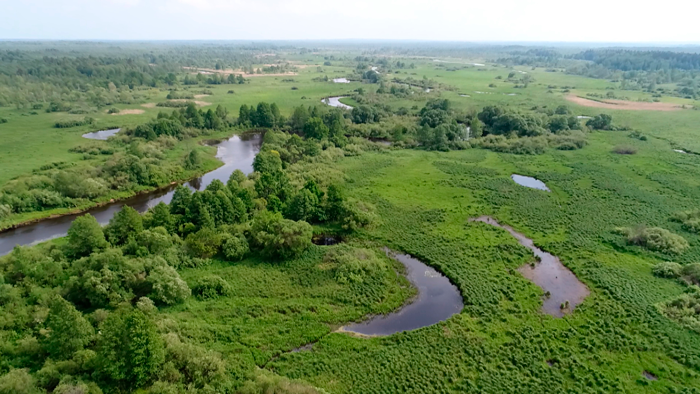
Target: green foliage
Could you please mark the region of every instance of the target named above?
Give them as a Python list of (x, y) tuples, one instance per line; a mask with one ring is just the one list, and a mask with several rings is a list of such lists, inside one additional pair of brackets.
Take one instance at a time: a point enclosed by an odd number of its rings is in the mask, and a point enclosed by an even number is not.
[(0, 394), (39, 394), (43, 391), (36, 387), (35, 380), (26, 369), (12, 369), (7, 373), (0, 377)]
[(303, 127), (303, 131), (304, 135), (308, 138), (314, 138), (320, 140), (327, 138), (329, 134), (329, 128), (324, 124), (323, 120), (317, 117), (313, 117), (306, 120)]
[(190, 296), (191, 292), (186, 282), (183, 281), (175, 269), (166, 265), (161, 265), (156, 267), (149, 273), (148, 280), (151, 286), (152, 290), (148, 297), (155, 301), (167, 305), (172, 305), (180, 303)]
[(618, 145), (613, 148), (612, 152), (618, 154), (628, 155), (632, 155), (637, 153), (637, 149), (634, 147), (623, 145)]
[(617, 231), (627, 236), (628, 243), (645, 247), (650, 250), (662, 252), (666, 253), (679, 254), (689, 247), (688, 242), (682, 237), (672, 233), (668, 230), (656, 227), (651, 227), (640, 226), (633, 228), (622, 228)]
[(677, 278), (681, 275), (682, 267), (680, 264), (672, 262), (662, 262), (655, 265), (652, 269), (653, 274), (656, 276), (666, 278)]
[(371, 228), (381, 222), (381, 218), (377, 215), (375, 207), (372, 204), (351, 198), (347, 198), (343, 204), (343, 216), (341, 222), (344, 229), (355, 231), (361, 228)]
[(68, 128), (81, 126), (94, 124), (95, 123), (95, 119), (90, 117), (86, 117), (81, 120), (76, 120), (60, 121), (55, 123), (54, 126), (56, 128)]
[(700, 233), (700, 210), (693, 210), (689, 211), (681, 212), (675, 214), (673, 218), (676, 221), (681, 222), (684, 230), (696, 233)]
[(218, 253), (222, 242), (222, 235), (212, 228), (207, 226), (194, 233), (188, 235), (185, 241), (185, 245), (189, 254), (195, 257), (208, 258)]
[(247, 381), (243, 387), (239, 390), (239, 394), (322, 394), (327, 392), (299, 381), (291, 380), (287, 378), (278, 376), (264, 370), (256, 371), (252, 380)]
[(109, 316), (102, 326), (98, 354), (100, 370), (106, 377), (123, 387), (141, 387), (149, 383), (160, 371), (160, 367), (165, 360), (165, 355), (163, 343), (154, 323), (138, 309), (117, 311)]
[(235, 261), (239, 261), (249, 253), (249, 247), (247, 239), (241, 235), (230, 235), (225, 237), (222, 246), (222, 251), (227, 260), (235, 262)]
[(200, 298), (208, 299), (231, 295), (232, 289), (230, 285), (222, 278), (218, 276), (208, 276), (199, 280), (193, 288), (193, 294)]
[(365, 281), (367, 277), (377, 275), (378, 272), (386, 269), (386, 264), (376, 256), (372, 250), (364, 249), (359, 249), (341, 246), (337, 248), (329, 250), (324, 257), (324, 262), (332, 266), (335, 273), (335, 279), (341, 283), (361, 283)]
[(307, 223), (303, 221), (296, 221), (285, 219), (278, 213), (273, 213), (264, 211), (257, 214), (253, 219), (250, 231), (250, 235), (249, 239), (251, 246), (259, 250), (265, 255), (272, 258), (288, 259), (299, 255), (311, 246), (311, 240), (313, 232), (311, 226)]
[(612, 127), (612, 117), (607, 114), (599, 114), (590, 119), (585, 124), (592, 129), (599, 130), (610, 130)]
[(91, 325), (75, 307), (60, 296), (56, 296), (50, 301), (48, 315), (45, 322), (46, 332), (40, 339), (43, 349), (55, 360), (70, 358), (77, 351), (82, 350), (85, 346), (89, 344), (93, 337), (94, 331)]
[(691, 293), (683, 294), (676, 298), (660, 305), (660, 311), (669, 318), (676, 321), (683, 326), (700, 333), (700, 294), (696, 291)]
[(185, 159), (185, 161), (184, 165), (186, 169), (191, 170), (198, 169), (201, 164), (202, 161), (200, 157), (199, 152), (197, 149), (192, 149)]
[(126, 205), (110, 219), (109, 225), (104, 230), (108, 240), (114, 245), (120, 245), (125, 243), (129, 237), (138, 238), (143, 230), (143, 220), (140, 214), (133, 208)]
[(102, 228), (94, 217), (90, 214), (86, 214), (75, 219), (68, 231), (68, 235), (67, 252), (72, 255), (78, 257), (86, 256), (94, 252), (107, 247), (108, 245)]

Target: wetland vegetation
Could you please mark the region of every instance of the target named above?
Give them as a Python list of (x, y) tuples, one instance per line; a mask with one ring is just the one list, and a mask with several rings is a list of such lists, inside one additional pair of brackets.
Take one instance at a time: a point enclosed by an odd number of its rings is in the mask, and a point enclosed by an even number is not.
[[(697, 54), (672, 51), (403, 45), (304, 44), (235, 44), (134, 43), (0, 42), (0, 228), (8, 228), (43, 219), (47, 221), (0, 234), (4, 255), (0, 259), (0, 394), (77, 393), (513, 393), (700, 393), (700, 197), (697, 93)], [(614, 103), (619, 100), (673, 106), (670, 112)], [(412, 318), (411, 310), (435, 312), (430, 319)]]

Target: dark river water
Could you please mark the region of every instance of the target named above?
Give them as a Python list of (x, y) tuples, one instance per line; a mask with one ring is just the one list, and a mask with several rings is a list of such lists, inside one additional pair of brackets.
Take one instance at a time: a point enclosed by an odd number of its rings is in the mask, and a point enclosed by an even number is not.
[[(39, 222), (0, 233), (0, 256), (11, 252), (16, 245), (30, 245), (65, 236), (73, 220), (77, 217), (89, 213), (95, 217), (101, 225), (106, 225), (113, 216), (125, 205), (130, 206), (140, 212), (144, 212), (161, 202), (169, 203), (173, 196), (176, 185), (150, 193), (138, 195), (128, 199), (120, 201), (77, 214), (48, 219)], [(218, 149), (216, 157), (222, 161), (224, 165), (202, 176), (184, 184), (192, 190), (201, 190), (217, 178), (226, 184), (231, 173), (237, 169), (247, 174), (251, 173), (253, 161), (262, 144), (262, 136), (258, 134), (246, 134), (239, 136), (234, 136), (216, 145)]]
[(449, 279), (431, 267), (407, 254), (400, 254), (386, 249), (387, 255), (401, 262), (407, 268), (407, 278), (418, 290), (418, 295), (411, 303), (390, 314), (377, 316), (365, 322), (347, 325), (341, 330), (371, 336), (384, 336), (403, 331), (413, 330), (432, 325), (447, 319), (453, 315), (461, 312), (463, 308), (463, 300), (457, 287), (449, 281)]
[[(538, 285), (545, 292), (550, 294), (543, 298), (542, 311), (556, 317), (561, 317), (570, 312), (588, 296), (590, 292), (586, 285), (579, 280), (567, 267), (563, 265), (558, 257), (546, 252), (535, 246), (533, 240), (516, 231), (512, 227), (498, 223), (495, 219), (488, 216), (484, 216), (469, 220), (473, 222), (482, 222), (506, 230), (522, 245), (530, 249), (539, 260), (534, 266), (527, 264), (517, 270), (526, 278)], [(561, 307), (566, 303), (566, 307)]]

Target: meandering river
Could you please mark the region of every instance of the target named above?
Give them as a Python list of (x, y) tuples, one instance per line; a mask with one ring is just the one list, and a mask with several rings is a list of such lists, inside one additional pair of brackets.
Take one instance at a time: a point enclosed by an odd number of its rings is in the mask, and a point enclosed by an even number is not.
[(376, 316), (365, 322), (352, 324), (342, 327), (342, 331), (355, 333), (368, 336), (384, 336), (403, 331), (413, 330), (432, 325), (444, 320), (455, 314), (460, 313), (463, 308), (463, 300), (457, 287), (445, 276), (414, 257), (385, 249), (386, 254), (402, 263), (407, 268), (407, 278), (418, 290), (418, 295), (413, 301), (396, 311), (386, 315)]
[[(109, 221), (123, 206), (128, 205), (140, 212), (144, 212), (161, 202), (169, 203), (172, 198), (176, 184), (172, 186), (149, 193), (138, 195), (131, 198), (92, 209), (82, 213), (43, 220), (32, 224), (0, 233), (0, 256), (9, 253), (17, 245), (31, 245), (52, 239), (65, 236), (73, 220), (78, 217), (88, 213), (94, 216), (100, 224), (106, 225)], [(189, 181), (184, 185), (193, 190), (200, 190), (204, 188), (216, 179), (227, 182), (231, 173), (237, 169), (247, 174), (253, 171), (252, 167), (253, 161), (262, 144), (262, 136), (258, 134), (246, 134), (239, 136), (234, 136), (217, 144), (217, 153), (216, 157), (222, 161), (224, 165), (200, 177)]]

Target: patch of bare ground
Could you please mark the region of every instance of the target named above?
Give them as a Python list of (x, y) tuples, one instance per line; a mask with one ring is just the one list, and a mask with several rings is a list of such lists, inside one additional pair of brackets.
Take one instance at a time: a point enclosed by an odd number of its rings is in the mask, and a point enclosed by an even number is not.
[(111, 114), (112, 116), (127, 115), (143, 114), (146, 111), (139, 109), (123, 109), (125, 110), (120, 110), (120, 112)]
[(193, 96), (195, 97), (193, 98), (201, 98), (211, 96), (208, 94), (198, 94)]
[(142, 107), (147, 108), (154, 108), (156, 107), (156, 103), (144, 103), (146, 104), (141, 104)]
[(213, 74), (215, 73), (225, 75), (233, 74), (236, 75), (241, 75), (246, 78), (254, 77), (277, 76), (286, 76), (295, 75), (299, 74), (295, 72), (279, 73), (273, 73), (251, 74), (247, 74), (240, 70), (236, 70), (230, 69), (220, 70), (205, 68), (187, 67), (183, 67), (183, 69), (191, 70), (193, 74), (201, 73), (208, 74)]
[(203, 101), (198, 100), (178, 99), (169, 100), (169, 101), (178, 102), (194, 102), (196, 105), (201, 107), (206, 106), (212, 105), (211, 103)]
[(624, 110), (635, 110), (658, 111), (677, 111), (683, 109), (680, 105), (672, 103), (652, 102), (641, 102), (607, 99), (598, 101), (585, 98), (574, 95), (567, 95), (566, 99), (571, 102), (588, 107)]

